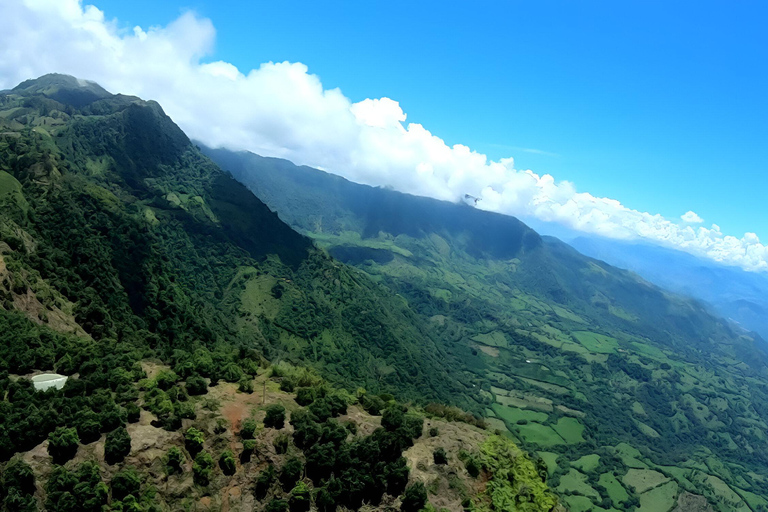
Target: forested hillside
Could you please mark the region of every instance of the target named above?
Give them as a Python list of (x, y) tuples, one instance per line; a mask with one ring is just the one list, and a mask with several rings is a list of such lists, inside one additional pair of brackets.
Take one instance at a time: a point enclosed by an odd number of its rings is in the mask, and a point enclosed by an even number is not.
[[(4, 510), (189, 510), (190, 504), (212, 510), (290, 510), (358, 508), (362, 503), (417, 511), (445, 485), (447, 472), (434, 470), (431, 455), (417, 479), (402, 456), (422, 435), (424, 420), (459, 419), (472, 425), (474, 442), (459, 443), (447, 456), (462, 481), (452, 485), (450, 509), (501, 510), (510, 499), (526, 510), (549, 510), (556, 502), (533, 463), (506, 440), (490, 438), (473, 415), (429, 403), (457, 404), (481, 412), (484, 398), (459, 360), (472, 352), (447, 351), (438, 332), (401, 297), (358, 270), (337, 262), (285, 224), (246, 188), (206, 158), (154, 102), (108, 93), (96, 84), (61, 75), (49, 75), (0, 93), (0, 429), (0, 457), (3, 461), (0, 492)], [(28, 377), (52, 370), (69, 377), (63, 390), (35, 391)], [(497, 484), (486, 489), (471, 482), (481, 474)], [(505, 475), (520, 473), (514, 485)], [(287, 362), (312, 367), (318, 374)], [(407, 407), (394, 399), (415, 401)], [(285, 432), (277, 438), (269, 430)]]
[(546, 461), (553, 483), (573, 510), (633, 509), (666, 511), (674, 509), (765, 510), (768, 504), (768, 368), (764, 342), (714, 316), (701, 304), (661, 290), (630, 273), (584, 256), (554, 238), (541, 237), (514, 218), (478, 210), (467, 205), (446, 203), (352, 183), (339, 177), (282, 160), (206, 148), (205, 152), (249, 187), (287, 222), (342, 260), (353, 264), (400, 295), (439, 331), (451, 354), (470, 348), (474, 355), (465, 361), (490, 403), (485, 412), (491, 425), (508, 432)]

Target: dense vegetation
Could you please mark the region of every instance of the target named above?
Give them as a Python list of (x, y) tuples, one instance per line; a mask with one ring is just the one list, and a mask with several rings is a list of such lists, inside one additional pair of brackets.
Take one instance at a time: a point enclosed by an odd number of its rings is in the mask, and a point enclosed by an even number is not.
[[(367, 500), (406, 493), (406, 506), (423, 507), (418, 488), (407, 493), (408, 470), (401, 455), (421, 433), (422, 414), (407, 413), (393, 398), (460, 404), (478, 413), (483, 400), (469, 373), (443, 364), (449, 357), (439, 333), (398, 296), (361, 272), (336, 261), (278, 219), (260, 200), (200, 153), (155, 103), (110, 93), (70, 77), (49, 75), (0, 94), (0, 459), (4, 461), (0, 499), (5, 510), (34, 510), (42, 505), (49, 510), (173, 510), (175, 499), (144, 483), (150, 478), (190, 475), (189, 487), (223, 489), (223, 478), (254, 478), (269, 510), (306, 510), (310, 504), (331, 511), (339, 504), (354, 508)], [(211, 396), (211, 388), (266, 398), (268, 382), (264, 372), (269, 360), (300, 362), (318, 369), (331, 383), (350, 390), (365, 388), (360, 405), (372, 414), (382, 414), (383, 428), (347, 441), (347, 427), (333, 421), (358, 399), (332, 392), (320, 379), (304, 379), (309, 370), (282, 376), (279, 364), (272, 373), (285, 393), (295, 391), (307, 412), (290, 414), (283, 403), (272, 404), (260, 420), (243, 422), (241, 451), (220, 446), (232, 433)], [(130, 464), (151, 464), (132, 454), (136, 446), (131, 432), (172, 441), (162, 473)], [(274, 440), (276, 453), (295, 457), (276, 476), (254, 443), (261, 428), (282, 430), (290, 423), (294, 436)], [(70, 377), (62, 390), (36, 391), (26, 376), (52, 370)], [(43, 441), (51, 458), (29, 470), (29, 457)], [(206, 493), (187, 487), (179, 496), (202, 498)], [(165, 366), (157, 374), (147, 375), (148, 361)], [(473, 415), (452, 412), (453, 416), (478, 424)], [(238, 470), (238, 460), (255, 471), (249, 476)]]
[(287, 222), (342, 260), (353, 264), (406, 299), (410, 307), (428, 320), (447, 345), (447, 365), (474, 372), (474, 382), (487, 399), (486, 421), (537, 452), (569, 506), (575, 510), (641, 509), (669, 510), (676, 504), (705, 497), (702, 507), (712, 506), (720, 510), (762, 510), (768, 506), (768, 368), (764, 342), (711, 315), (703, 305), (665, 292), (628, 273), (582, 255), (553, 238), (541, 237), (515, 219), (471, 208), (359, 185), (316, 170), (250, 154), (206, 149), (206, 153), (248, 186)]

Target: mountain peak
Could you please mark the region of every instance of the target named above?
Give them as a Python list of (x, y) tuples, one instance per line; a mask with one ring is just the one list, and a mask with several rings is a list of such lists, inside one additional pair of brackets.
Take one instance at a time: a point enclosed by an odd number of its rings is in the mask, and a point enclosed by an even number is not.
[(35, 79), (26, 80), (11, 90), (12, 93), (27, 95), (40, 94), (65, 104), (69, 104), (77, 108), (82, 107), (101, 99), (114, 96), (95, 82), (78, 78), (67, 74), (50, 73)]

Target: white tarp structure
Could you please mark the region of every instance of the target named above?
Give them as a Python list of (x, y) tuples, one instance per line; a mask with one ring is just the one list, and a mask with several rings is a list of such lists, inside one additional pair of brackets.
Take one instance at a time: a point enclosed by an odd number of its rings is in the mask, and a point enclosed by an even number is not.
[(51, 388), (62, 389), (66, 382), (68, 377), (59, 374), (49, 373), (33, 376), (31, 379), (36, 390), (41, 391), (47, 390)]

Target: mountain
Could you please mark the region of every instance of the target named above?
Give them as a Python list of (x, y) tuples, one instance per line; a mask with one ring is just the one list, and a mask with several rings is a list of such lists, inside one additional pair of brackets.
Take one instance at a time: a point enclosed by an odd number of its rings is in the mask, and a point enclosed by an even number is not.
[[(356, 508), (419, 510), (427, 498), (450, 509), (503, 510), (516, 501), (526, 510), (550, 510), (558, 500), (547, 488), (542, 469), (508, 440), (484, 430), (482, 421), (448, 403), (481, 412), (485, 399), (460, 359), (471, 352), (450, 350), (431, 323), (409, 307), (405, 300), (364, 273), (333, 259), (279, 219), (265, 204), (200, 152), (155, 102), (109, 93), (96, 84), (62, 75), (47, 75), (0, 94), (0, 462), (0, 495), (3, 510), (263, 510)], [(31, 378), (54, 371), (67, 378), (64, 388), (38, 392)]]
[(573, 238), (568, 243), (584, 254), (603, 260), (613, 265), (633, 271), (652, 282), (675, 292), (693, 297), (711, 304), (717, 313), (735, 322), (748, 331), (756, 331), (763, 339), (768, 339), (768, 278), (765, 274), (745, 271), (737, 267), (721, 265), (683, 252), (648, 244), (636, 243), (582, 236)]
[(487, 421), (538, 454), (548, 467), (551, 483), (573, 510), (609, 510), (613, 507), (648, 510), (695, 509), (754, 510), (767, 508), (768, 465), (766, 429), (768, 422), (768, 365), (763, 340), (712, 314), (708, 305), (660, 289), (635, 274), (585, 256), (556, 238), (540, 236), (517, 219), (456, 204), (356, 184), (327, 173), (285, 161), (242, 152), (203, 148), (204, 152), (254, 192), (287, 223), (314, 240), (336, 258), (356, 266), (403, 297), (410, 306), (437, 329), (451, 355), (470, 347), (473, 355), (462, 359), (486, 397)]

